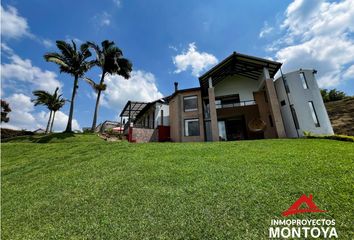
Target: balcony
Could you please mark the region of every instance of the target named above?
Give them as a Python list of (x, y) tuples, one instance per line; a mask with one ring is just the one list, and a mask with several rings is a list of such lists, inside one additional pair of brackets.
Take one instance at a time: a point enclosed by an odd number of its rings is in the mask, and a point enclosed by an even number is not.
[(245, 100), (247, 101), (242, 101), (231, 103), (221, 103), (216, 101), (216, 109), (227, 108), (241, 107), (246, 106), (256, 105), (256, 104), (255, 100)]

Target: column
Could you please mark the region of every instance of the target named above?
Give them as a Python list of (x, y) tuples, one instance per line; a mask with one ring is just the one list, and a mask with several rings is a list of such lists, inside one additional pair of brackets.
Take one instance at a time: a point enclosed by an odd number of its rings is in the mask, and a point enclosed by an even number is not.
[(270, 110), (273, 120), (275, 128), (278, 138), (285, 138), (286, 136), (285, 130), (283, 122), (281, 115), (279, 103), (276, 92), (273, 80), (274, 79), (270, 78), (269, 72), (267, 68), (263, 68), (263, 73), (265, 84), (265, 89), (267, 94)]
[(210, 113), (211, 127), (212, 141), (219, 141), (219, 132), (218, 125), (216, 108), (215, 99), (214, 87), (212, 85), (212, 79), (210, 76), (209, 81), (209, 86), (208, 90), (209, 104)]

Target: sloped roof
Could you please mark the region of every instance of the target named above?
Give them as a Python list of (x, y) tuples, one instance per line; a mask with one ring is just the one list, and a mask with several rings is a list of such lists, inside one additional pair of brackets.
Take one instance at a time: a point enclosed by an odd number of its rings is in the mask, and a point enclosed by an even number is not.
[(264, 67), (267, 67), (269, 71), (270, 77), (273, 78), (274, 76), (281, 67), (282, 63), (243, 54), (234, 52), (226, 58), (221, 62), (199, 77), (200, 86), (204, 91), (208, 86), (208, 80), (210, 76), (214, 86), (228, 76), (237, 75), (243, 76), (251, 79), (258, 80), (262, 73)]
[(120, 114), (120, 117), (129, 117), (134, 120), (138, 113), (149, 103), (145, 102), (129, 101), (128, 101)]

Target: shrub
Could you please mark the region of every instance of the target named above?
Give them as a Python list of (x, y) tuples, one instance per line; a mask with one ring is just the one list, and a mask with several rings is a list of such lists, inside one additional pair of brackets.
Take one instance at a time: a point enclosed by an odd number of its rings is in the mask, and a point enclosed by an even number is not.
[(34, 133), (30, 131), (22, 130), (15, 130), (11, 129), (1, 128), (1, 138), (2, 140), (5, 139), (21, 136), (29, 135), (33, 135)]
[(310, 132), (306, 131), (304, 131), (304, 136), (307, 138), (327, 139), (335, 140), (344, 141), (354, 142), (354, 136), (340, 135), (335, 135), (337, 134), (331, 135), (316, 135)]

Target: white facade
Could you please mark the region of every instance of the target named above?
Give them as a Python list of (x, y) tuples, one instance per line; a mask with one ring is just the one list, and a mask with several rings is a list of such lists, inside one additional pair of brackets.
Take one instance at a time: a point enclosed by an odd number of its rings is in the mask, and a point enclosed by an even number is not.
[(333, 130), (316, 80), (315, 77), (316, 70), (301, 70), (288, 73), (275, 80), (275, 86), (286, 133), (289, 138), (303, 137), (305, 130), (315, 134), (333, 134)]
[(215, 97), (219, 97), (228, 95), (239, 94), (240, 100), (241, 101), (245, 101), (254, 100), (253, 93), (254, 92), (258, 91), (259, 86), (258, 82), (252, 79), (235, 75), (234, 76), (230, 76), (226, 78), (225, 79), (214, 86), (215, 96)]
[(136, 123), (142, 127), (149, 128), (156, 128), (161, 125), (165, 126), (169, 126), (169, 105), (166, 103), (158, 102), (154, 102), (149, 108), (139, 119)]

